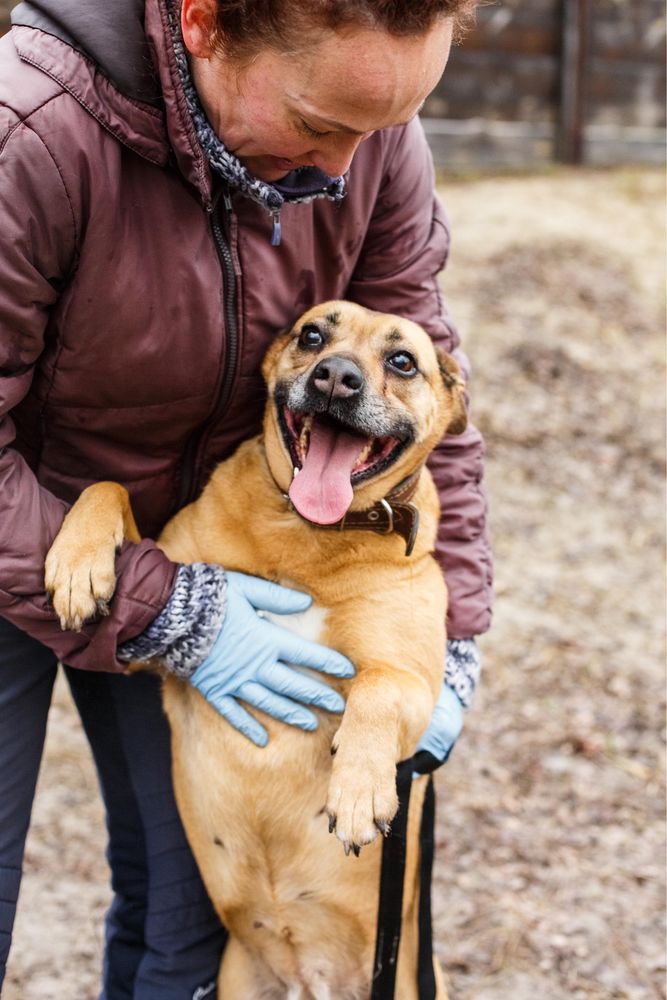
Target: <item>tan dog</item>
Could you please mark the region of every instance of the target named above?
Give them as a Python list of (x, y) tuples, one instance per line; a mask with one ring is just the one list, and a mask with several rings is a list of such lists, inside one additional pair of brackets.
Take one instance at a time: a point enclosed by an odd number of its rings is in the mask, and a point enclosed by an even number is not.
[[(461, 432), (465, 425), (463, 386), (455, 361), (435, 350), (426, 332), (411, 322), (342, 302), (330, 302), (309, 311), (271, 346), (262, 368), (269, 394), (263, 435), (248, 441), (217, 468), (199, 500), (179, 512), (166, 527), (158, 543), (174, 562), (206, 561), (276, 581), (313, 595), (314, 605), (302, 615), (282, 616), (279, 622), (346, 654), (358, 671), (352, 681), (327, 678), (347, 699), (342, 718), (318, 710), (319, 728), (310, 734), (255, 712), (270, 733), (268, 748), (257, 748), (222, 719), (190, 684), (167, 676), (163, 700), (172, 728), (175, 790), (186, 831), (210, 895), (231, 936), (220, 969), (219, 997), (229, 1000), (362, 1000), (370, 994), (377, 911), (381, 839), (397, 809), (395, 770), (397, 762), (411, 756), (430, 719), (441, 684), (445, 654), (446, 594), (441, 572), (432, 557), (439, 512), (435, 488), (423, 462), (445, 431)], [(96, 599), (109, 599), (114, 587), (114, 546), (124, 537), (137, 537), (125, 490), (104, 482), (86, 490), (67, 517), (47, 560), (46, 583), (62, 621), (72, 627), (94, 614)], [(413, 791), (397, 994), (398, 1000), (417, 1000), (418, 826), (424, 788), (420, 778)], [(421, 518), (413, 550), (406, 558), (406, 540), (399, 534), (323, 527), (339, 521), (346, 512), (368, 511), (406, 480)], [(438, 968), (438, 1000), (446, 996)], [(344, 848), (330, 835), (327, 814)]]

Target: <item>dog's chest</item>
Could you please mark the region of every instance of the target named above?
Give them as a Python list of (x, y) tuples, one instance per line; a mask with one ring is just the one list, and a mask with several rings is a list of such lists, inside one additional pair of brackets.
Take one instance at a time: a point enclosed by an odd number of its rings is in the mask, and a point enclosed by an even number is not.
[(288, 629), (303, 638), (315, 642), (321, 642), (328, 611), (323, 607), (313, 604), (305, 612), (290, 614), (276, 614), (269, 612), (261, 612), (262, 616), (279, 626)]

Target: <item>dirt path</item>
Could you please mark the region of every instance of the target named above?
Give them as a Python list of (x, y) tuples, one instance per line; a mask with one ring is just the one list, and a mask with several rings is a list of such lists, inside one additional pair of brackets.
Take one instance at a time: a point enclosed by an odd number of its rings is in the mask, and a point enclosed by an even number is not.
[[(664, 856), (664, 450), (664, 183), (659, 172), (630, 170), (456, 182), (444, 190), (457, 238), (445, 288), (475, 367), (475, 418), (487, 437), (498, 587), (495, 628), (483, 641), (485, 680), (459, 746), (438, 779), (439, 821), (434, 904), (437, 948), (449, 972), (452, 1000), (658, 1000), (665, 997)], [(92, 1000), (96, 997), (103, 913), (108, 897), (102, 816), (87, 750), (66, 692), (58, 689), (26, 858), (26, 871), (5, 1000)]]

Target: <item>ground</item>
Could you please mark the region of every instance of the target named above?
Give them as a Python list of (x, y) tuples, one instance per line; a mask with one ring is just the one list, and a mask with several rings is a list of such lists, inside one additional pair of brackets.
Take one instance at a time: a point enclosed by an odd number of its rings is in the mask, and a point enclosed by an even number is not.
[[(665, 997), (664, 906), (664, 494), (664, 179), (658, 171), (628, 169), (605, 172), (559, 170), (539, 176), (457, 180), (442, 186), (456, 238), (444, 287), (474, 366), (474, 418), (485, 434), (497, 572), (495, 627), (482, 641), (484, 681), (458, 747), (437, 779), (439, 810), (434, 893), (435, 940), (449, 977), (452, 1000), (652, 1000)], [(26, 871), (4, 1000), (95, 1000), (98, 985), (103, 913), (108, 900), (103, 821), (90, 759), (66, 690), (57, 690), (26, 858)]]

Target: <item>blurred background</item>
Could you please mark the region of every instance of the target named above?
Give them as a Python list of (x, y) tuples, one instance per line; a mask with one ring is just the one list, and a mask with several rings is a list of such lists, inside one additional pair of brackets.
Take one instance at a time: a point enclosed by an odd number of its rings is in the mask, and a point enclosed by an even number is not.
[[(439, 189), (452, 220), (453, 248), (442, 286), (473, 364), (473, 418), (485, 434), (497, 574), (495, 627), (480, 640), (484, 659), (483, 682), (452, 760), (438, 774), (438, 832), (433, 902), (436, 946), (448, 975), (453, 1000), (665, 1000), (665, 538), (665, 9), (655, 0), (507, 0), (480, 7), (477, 26), (453, 53), (445, 77), (425, 107), (424, 120), (438, 168)], [(26, 872), (4, 1000), (93, 1000), (97, 996), (103, 915), (109, 896), (104, 859), (104, 822), (90, 756), (65, 686), (58, 686), (26, 857)], [(6, 20), (12, 4), (0, 2), (0, 23)]]
[(453, 168), (537, 168), (553, 161), (609, 166), (625, 163), (663, 163), (665, 143), (665, 6), (662, 0), (506, 0), (481, 4), (478, 10), (477, 24), (451, 56), (445, 76), (427, 103), (423, 115), (437, 164)]

